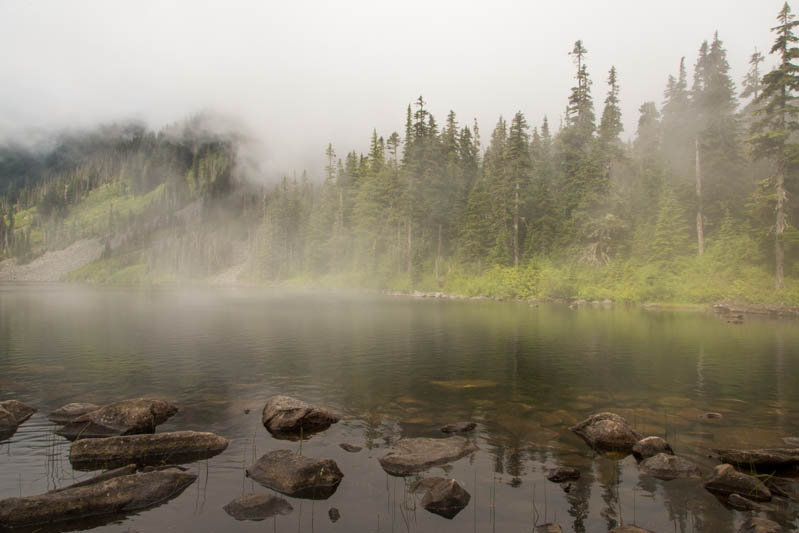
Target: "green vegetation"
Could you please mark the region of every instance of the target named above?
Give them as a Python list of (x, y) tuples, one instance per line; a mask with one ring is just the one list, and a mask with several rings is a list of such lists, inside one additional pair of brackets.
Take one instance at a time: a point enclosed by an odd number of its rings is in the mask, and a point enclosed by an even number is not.
[(405, 109), (404, 135), (371, 133), (367, 155), (352, 151), (339, 159), (331, 143), (327, 146), (323, 181), (317, 185), (306, 175), (286, 177), (268, 191), (256, 187), (236, 174), (236, 137), (215, 135), (197, 119), (155, 134), (131, 125), (115, 136), (87, 134), (81, 142), (65, 141), (59, 157), (38, 158), (22, 153), (3, 168), (29, 168), (40, 173), (35, 180), (9, 180), (10, 193), (2, 203), (2, 254), (25, 259), (83, 238), (99, 238), (107, 248), (101, 259), (72, 274), (69, 279), (111, 283), (205, 280), (238, 264), (238, 280), (253, 283), (314, 284), (447, 292), (498, 297), (617, 300), (636, 302), (704, 303), (724, 299), (799, 305), (799, 231), (790, 223), (799, 217), (799, 166), (799, 113), (794, 103), (799, 94), (799, 52), (793, 32), (796, 25), (787, 3), (779, 14), (772, 54), (780, 63), (762, 76), (763, 55), (753, 53), (740, 96), (730, 76), (726, 50), (718, 34), (700, 44), (690, 83), (685, 57), (666, 84), (663, 103), (643, 102), (632, 142), (622, 141), (621, 103), (623, 74), (612, 67), (607, 74), (601, 113), (595, 113), (588, 47), (579, 39), (571, 50), (576, 84), (566, 96), (566, 115), (560, 128), (553, 132), (546, 117), (534, 127), (520, 110), (509, 120), (499, 117), (484, 149), (478, 123), (461, 126), (452, 110), (440, 126), (421, 96)]

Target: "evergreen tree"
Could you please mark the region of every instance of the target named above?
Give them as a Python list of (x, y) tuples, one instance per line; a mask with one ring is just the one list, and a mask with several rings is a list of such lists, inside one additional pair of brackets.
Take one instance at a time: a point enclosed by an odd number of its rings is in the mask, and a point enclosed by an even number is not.
[(777, 18), (779, 24), (771, 29), (777, 36), (770, 52), (778, 57), (779, 65), (763, 77), (763, 89), (756, 101), (756, 119), (752, 128), (753, 135), (749, 140), (752, 146), (753, 155), (757, 158), (767, 158), (774, 162), (776, 170), (774, 184), (776, 196), (776, 221), (774, 226), (775, 242), (775, 285), (778, 290), (784, 288), (784, 234), (788, 224), (786, 216), (786, 203), (788, 196), (786, 177), (799, 150), (799, 145), (791, 138), (799, 129), (799, 108), (797, 94), (799, 90), (799, 66), (794, 62), (799, 56), (799, 48), (794, 44), (799, 40), (793, 30), (799, 24), (786, 1)]

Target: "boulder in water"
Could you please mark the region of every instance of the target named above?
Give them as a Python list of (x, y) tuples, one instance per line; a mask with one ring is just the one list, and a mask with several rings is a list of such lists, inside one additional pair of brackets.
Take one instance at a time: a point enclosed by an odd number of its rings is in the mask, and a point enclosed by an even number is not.
[(237, 520), (243, 520), (260, 521), (278, 515), (287, 515), (293, 511), (293, 507), (285, 499), (269, 494), (246, 494), (238, 497), (223, 507), (228, 514)]
[(549, 523), (541, 525), (535, 527), (535, 533), (562, 533), (562, 529), (560, 525), (555, 523)]
[(470, 495), (455, 479), (440, 479), (432, 485), (422, 498), (421, 504), (426, 510), (444, 517), (450, 519), (457, 515), (470, 501)]
[(738, 530), (738, 533), (783, 533), (785, 530), (777, 523), (765, 518), (759, 517), (750, 517), (744, 522)]
[(661, 453), (673, 455), (673, 451), (670, 445), (663, 438), (656, 436), (650, 436), (638, 441), (632, 448), (632, 452), (636, 459), (640, 460), (649, 458)]
[(169, 468), (150, 472), (116, 476), (102, 481), (67, 488), (38, 495), (18, 498), (14, 497), (0, 501), (0, 528), (12, 528), (45, 524), (73, 520), (102, 515), (118, 515), (151, 507), (164, 502), (178, 495), (195, 480), (197, 476), (175, 468)]
[(212, 433), (189, 431), (173, 432), (101, 438), (81, 439), (71, 445), (69, 460), (75, 470), (96, 470), (98, 466), (106, 468), (133, 463), (140, 466), (184, 463), (213, 457), (226, 449), (229, 443), (227, 439)]
[(547, 479), (553, 482), (560, 483), (568, 481), (578, 480), (580, 477), (580, 471), (575, 468), (569, 467), (559, 467), (549, 471), (547, 475)]
[(441, 431), (445, 433), (463, 433), (473, 431), (476, 427), (476, 423), (472, 422), (467, 422), (463, 421), (465, 422), (460, 422), (446, 425), (441, 428)]
[(57, 424), (66, 424), (85, 414), (91, 412), (100, 408), (100, 406), (92, 403), (69, 403), (53, 411), (48, 417), (49, 420)]
[(570, 429), (584, 440), (590, 446), (598, 452), (613, 452), (630, 453), (634, 445), (641, 440), (641, 436), (635, 431), (623, 417), (609, 412), (602, 412), (590, 416)]
[(156, 426), (164, 422), (178, 411), (177, 407), (168, 402), (162, 400), (143, 398), (138, 398), (114, 403), (89, 412), (76, 418), (60, 429), (56, 433), (70, 440), (150, 433), (154, 433)]
[(314, 406), (300, 400), (287, 396), (274, 396), (267, 401), (263, 411), (262, 418), (263, 424), (273, 436), (290, 440), (306, 437), (313, 433), (325, 430), (332, 424), (338, 422), (340, 418), (337, 414), (330, 410), (322, 407)]
[(714, 471), (710, 479), (703, 484), (707, 490), (714, 493), (725, 495), (736, 493), (743, 495), (748, 498), (755, 501), (767, 501), (771, 500), (771, 492), (759, 479), (737, 471), (731, 464), (722, 464), (715, 467)]
[(289, 450), (276, 450), (265, 454), (254, 464), (247, 468), (247, 475), (264, 486), (293, 497), (316, 499), (327, 499), (335, 492), (343, 476), (334, 460), (326, 459), (315, 459), (299, 455)]
[(390, 451), (383, 457), (379, 461), (384, 470), (391, 475), (404, 476), (424, 471), (432, 467), (455, 461), (472, 453), (479, 448), (464, 437), (452, 436), (445, 438), (407, 438), (401, 439), (395, 443)]
[(0, 403), (0, 441), (6, 440), (14, 435), (19, 425), (25, 421), (36, 412), (36, 409), (28, 406), (16, 400), (7, 400)]
[(646, 459), (640, 463), (640, 470), (644, 473), (663, 480), (669, 480), (677, 478), (701, 478), (701, 472), (695, 464), (681, 457), (664, 453), (663, 452)]

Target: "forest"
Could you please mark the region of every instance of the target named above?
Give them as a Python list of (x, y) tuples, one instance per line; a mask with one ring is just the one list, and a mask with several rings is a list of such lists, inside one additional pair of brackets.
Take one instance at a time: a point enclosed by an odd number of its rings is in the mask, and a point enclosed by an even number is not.
[(25, 263), (84, 238), (102, 242), (102, 256), (69, 275), (68, 279), (112, 283), (203, 281), (230, 270), (236, 282), (414, 290), (509, 298), (602, 299), (635, 302), (705, 303), (723, 300), (799, 305), (799, 199), (799, 106), (799, 53), (794, 16), (787, 3), (777, 16), (772, 49), (751, 53), (745, 78), (733, 81), (724, 42), (717, 33), (699, 45), (695, 62), (676, 57), (661, 98), (640, 104), (636, 132), (624, 132), (621, 109), (625, 73), (612, 69), (600, 75), (590, 72), (590, 44), (577, 40), (570, 52), (575, 78), (561, 119), (500, 116), (492, 128), (459, 118), (455, 111), (436, 119), (421, 95), (398, 114), (398, 132), (370, 132), (368, 153), (327, 145), (324, 169), (287, 176), (270, 186), (240, 163), (237, 134), (214, 132), (213, 118), (204, 114), (154, 133), (142, 124), (117, 125), (58, 138), (46, 151), (11, 145), (0, 147), (0, 256)]

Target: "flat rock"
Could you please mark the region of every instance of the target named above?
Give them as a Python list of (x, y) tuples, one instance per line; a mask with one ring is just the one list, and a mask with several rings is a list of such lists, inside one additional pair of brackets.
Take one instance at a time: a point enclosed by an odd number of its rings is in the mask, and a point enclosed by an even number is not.
[(70, 450), (70, 462), (75, 470), (97, 470), (98, 466), (108, 468), (132, 463), (139, 465), (179, 464), (209, 458), (219, 454), (227, 448), (230, 441), (213, 433), (189, 431), (179, 431), (155, 434), (132, 435), (115, 437), (82, 439), (74, 442)]
[(673, 451), (670, 445), (663, 438), (656, 436), (650, 436), (636, 442), (632, 448), (632, 452), (636, 459), (646, 459), (661, 453), (673, 455)]
[(386, 472), (392, 475), (404, 476), (420, 472), (432, 467), (455, 461), (472, 453), (478, 449), (476, 445), (463, 437), (453, 436), (445, 438), (404, 438), (397, 441), (385, 456), (379, 459), (380, 464)]
[(49, 421), (59, 424), (66, 424), (85, 414), (91, 412), (100, 408), (100, 406), (90, 403), (69, 403), (53, 411), (48, 417)]
[(562, 533), (562, 529), (560, 525), (555, 523), (548, 523), (535, 527), (535, 533)]
[(421, 501), (421, 506), (431, 512), (450, 519), (457, 515), (470, 501), (470, 495), (455, 479), (441, 479), (436, 483), (426, 492)]
[(238, 497), (223, 507), (228, 514), (237, 520), (241, 520), (260, 521), (278, 515), (287, 515), (293, 511), (293, 507), (285, 499), (269, 494), (246, 494)]
[(737, 493), (731, 493), (727, 499), (727, 503), (732, 507), (738, 510), (747, 511), (760, 511), (764, 512), (773, 511), (773, 508), (769, 506), (755, 502)]
[(89, 412), (74, 419), (56, 432), (70, 440), (150, 433), (154, 433), (156, 426), (164, 422), (178, 411), (177, 407), (163, 400), (139, 398), (114, 403)]
[(463, 433), (473, 431), (476, 427), (476, 423), (472, 422), (459, 422), (457, 423), (445, 425), (440, 430), (445, 433)]
[(264, 486), (293, 497), (316, 499), (327, 499), (335, 492), (343, 476), (334, 460), (326, 459), (317, 459), (301, 456), (289, 450), (277, 450), (265, 454), (254, 464), (247, 468), (247, 475)]
[(696, 479), (701, 478), (701, 472), (695, 464), (681, 457), (664, 453), (659, 453), (641, 462), (639, 466), (640, 470), (644, 473), (663, 480), (669, 480), (677, 478), (692, 478)]
[(164, 502), (178, 495), (196, 480), (196, 475), (187, 473), (175, 468), (170, 468), (152, 472), (118, 476), (99, 482), (21, 498), (13, 497), (0, 501), (0, 528), (11, 528), (60, 522), (102, 515), (117, 515), (147, 508)]
[(308, 436), (313, 433), (325, 430), (332, 424), (338, 422), (340, 418), (337, 414), (326, 408), (315, 406), (294, 398), (286, 396), (274, 396), (267, 401), (263, 411), (262, 418), (263, 424), (272, 435), (278, 438), (283, 438), (291, 440)]
[(338, 445), (341, 446), (339, 447), (350, 453), (356, 453), (361, 451), (363, 447), (347, 443), (342, 443)]
[(547, 480), (558, 483), (569, 481), (578, 480), (580, 477), (580, 471), (575, 468), (569, 467), (559, 467), (548, 471)]
[(725, 495), (736, 493), (743, 495), (752, 500), (759, 501), (769, 501), (771, 498), (771, 492), (759, 479), (739, 472), (730, 464), (722, 464), (716, 466), (710, 479), (703, 484), (707, 490), (714, 493)]
[(799, 464), (799, 448), (762, 448), (764, 449), (742, 450), (731, 449), (727, 450), (712, 450), (717, 454), (720, 461), (731, 464), (753, 468), (761, 467), (774, 469), (789, 468)]
[(15, 418), (17, 426), (21, 424), (33, 415), (38, 410), (16, 400), (7, 400), (0, 402), (0, 408), (10, 413)]
[(615, 452), (630, 453), (634, 445), (641, 440), (641, 435), (636, 432), (623, 417), (609, 412), (602, 412), (590, 416), (570, 429), (584, 440), (592, 448), (600, 452)]
[(765, 518), (759, 517), (750, 517), (744, 522), (738, 530), (738, 533), (783, 533), (784, 529), (777, 523)]

